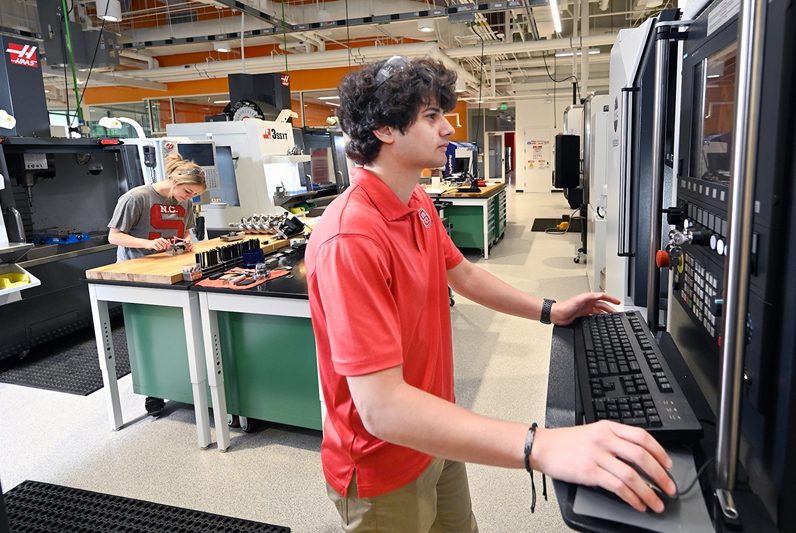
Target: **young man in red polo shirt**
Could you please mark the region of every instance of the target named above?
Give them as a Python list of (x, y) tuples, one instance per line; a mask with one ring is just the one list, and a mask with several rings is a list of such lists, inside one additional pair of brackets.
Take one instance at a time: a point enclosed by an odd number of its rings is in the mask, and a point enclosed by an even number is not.
[(632, 467), (617, 458), (621, 457), (640, 466), (670, 494), (675, 490), (664, 470), (672, 464), (661, 446), (644, 430), (607, 422), (570, 428), (550, 429), (491, 419), (473, 413), (454, 404), (451, 326), (447, 287), (474, 301), (498, 311), (562, 326), (580, 316), (611, 311), (616, 299), (601, 293), (586, 293), (556, 304), (520, 292), (464, 259), (443, 230), (430, 198), (417, 183), (423, 169), (443, 166), (448, 140), (454, 131), (443, 115), (456, 105), (455, 74), (438, 62), (395, 57), (347, 75), (341, 86), (338, 116), (348, 137), (347, 155), (362, 166), (351, 171), (352, 186), (329, 206), (311, 235), (305, 257), (320, 376), (327, 412), (321, 456), (329, 494), (341, 516), (344, 531), (478, 531), (471, 507), (464, 462), (538, 470), (555, 478), (610, 489), (638, 509), (663, 510), (663, 505)]

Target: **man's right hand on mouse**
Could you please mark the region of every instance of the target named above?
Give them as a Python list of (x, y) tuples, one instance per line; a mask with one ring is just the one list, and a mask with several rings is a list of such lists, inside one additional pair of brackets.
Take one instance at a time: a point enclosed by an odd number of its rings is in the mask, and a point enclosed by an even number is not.
[(661, 487), (666, 494), (674, 496), (678, 490), (666, 471), (673, 466), (671, 460), (658, 442), (645, 430), (608, 421), (601, 421), (596, 423), (566, 428), (546, 429), (538, 428), (530, 460), (533, 467), (556, 479), (591, 486), (598, 486), (614, 493), (638, 511), (644, 511), (649, 508), (658, 513), (664, 511), (664, 504), (641, 475), (629, 463), (633, 463), (647, 473), (649, 479)]

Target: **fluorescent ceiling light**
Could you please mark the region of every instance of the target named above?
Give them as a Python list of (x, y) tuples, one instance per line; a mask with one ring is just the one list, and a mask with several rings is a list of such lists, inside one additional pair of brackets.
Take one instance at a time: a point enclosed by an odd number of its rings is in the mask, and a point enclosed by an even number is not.
[(335, 95), (336, 96), (321, 96), (317, 98), (320, 100), (326, 100), (339, 99), (339, 96)]
[(722, 75), (718, 74), (711, 74), (713, 75), (708, 75), (707, 78), (718, 78)]
[(324, 102), (328, 105), (333, 106), (340, 107), (340, 104), (335, 103), (331, 102)]
[(231, 101), (229, 100), (217, 100), (219, 101), (215, 101), (212, 103), (217, 104), (228, 103)]
[[(573, 56), (573, 52), (580, 56), (582, 55), (582, 51), (578, 50), (577, 52), (567, 51), (561, 51), (555, 53), (555, 57), (568, 57)], [(596, 49), (588, 49), (588, 55), (597, 55), (601, 53), (599, 49), (595, 48)]]
[(562, 33), (562, 28), (559, 13), (558, 4), (558, 0), (549, 0), (551, 10), (554, 24), (555, 31), (558, 33)]
[(99, 19), (111, 22), (118, 22), (122, 20), (121, 4), (119, 0), (96, 0), (95, 5), (98, 17)]
[(222, 42), (214, 42), (213, 45), (215, 51), (222, 52), (229, 52), (230, 50), (230, 46), (228, 43)]
[(433, 20), (427, 19), (418, 19), (418, 30), (422, 32), (430, 32), (434, 31), (434, 27)]

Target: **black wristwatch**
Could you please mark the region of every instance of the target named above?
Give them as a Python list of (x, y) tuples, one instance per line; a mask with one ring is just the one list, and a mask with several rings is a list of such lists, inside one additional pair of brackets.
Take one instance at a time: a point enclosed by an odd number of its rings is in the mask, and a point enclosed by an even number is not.
[(551, 324), (551, 315), (552, 305), (557, 302), (554, 300), (545, 298), (543, 302), (541, 313), (540, 322), (543, 324)]

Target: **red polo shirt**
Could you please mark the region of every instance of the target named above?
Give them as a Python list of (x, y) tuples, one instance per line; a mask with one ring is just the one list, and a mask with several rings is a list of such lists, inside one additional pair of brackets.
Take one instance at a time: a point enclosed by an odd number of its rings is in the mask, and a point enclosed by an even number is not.
[(402, 365), (404, 380), (410, 385), (449, 401), (454, 402), (450, 311), (447, 287), (447, 270), (456, 266), (464, 259), (445, 232), (430, 198), (418, 184), (407, 206), (375, 175), (360, 167), (352, 170), (353, 184), (327, 208), (310, 237), (305, 256), (311, 314), (315, 334), (321, 385), (327, 409), (321, 455), (325, 476), (330, 486), (345, 495), (355, 469), (359, 497), (373, 497), (396, 489), (416, 479), (430, 463), (431, 456), (375, 438), (367, 432), (352, 401), (346, 377), (367, 374)]

